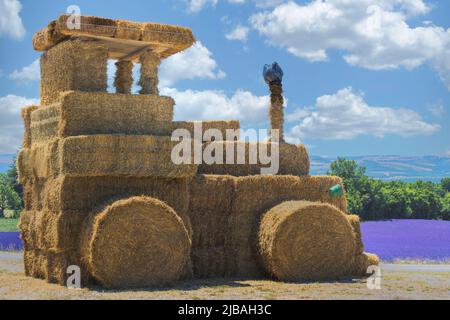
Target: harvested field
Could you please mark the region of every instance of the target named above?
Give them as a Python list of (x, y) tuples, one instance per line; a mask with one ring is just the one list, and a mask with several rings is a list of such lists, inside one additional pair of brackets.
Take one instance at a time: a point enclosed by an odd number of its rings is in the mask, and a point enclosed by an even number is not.
[(0, 252), (0, 299), (55, 299), (62, 300), (93, 299), (97, 300), (110, 299), (250, 299), (267, 299), (271, 300), (294, 299), (387, 299), (395, 300), (402, 299), (449, 299), (448, 284), (450, 280), (450, 272), (420, 270), (420, 265), (417, 271), (403, 271), (402, 265), (390, 265), (398, 267), (396, 271), (382, 265), (382, 275), (381, 290), (368, 290), (365, 280), (355, 278), (344, 281), (301, 283), (286, 283), (267, 280), (220, 279), (196, 280), (182, 281), (171, 287), (156, 289), (111, 290), (95, 287), (78, 290), (70, 290), (63, 286), (47, 283), (42, 280), (26, 277), (23, 268), (22, 253), (6, 253)]

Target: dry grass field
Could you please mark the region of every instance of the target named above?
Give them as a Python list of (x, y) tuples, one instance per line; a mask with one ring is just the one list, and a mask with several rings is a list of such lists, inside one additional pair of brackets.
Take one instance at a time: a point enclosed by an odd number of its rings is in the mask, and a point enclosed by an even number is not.
[(450, 272), (434, 271), (408, 271), (388, 270), (382, 271), (381, 290), (368, 290), (365, 280), (359, 279), (351, 279), (339, 282), (315, 283), (284, 283), (267, 280), (212, 279), (204, 280), (195, 280), (182, 282), (173, 287), (163, 289), (111, 290), (104, 290), (100, 288), (70, 289), (43, 281), (24, 276), (21, 253), (14, 253), (0, 252), (0, 299), (59, 299), (63, 300), (72, 299), (229, 299), (380, 299), (450, 299)]

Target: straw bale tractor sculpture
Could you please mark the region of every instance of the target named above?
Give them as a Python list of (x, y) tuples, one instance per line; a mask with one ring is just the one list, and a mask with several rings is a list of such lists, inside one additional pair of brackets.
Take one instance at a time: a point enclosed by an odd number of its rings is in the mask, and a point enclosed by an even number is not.
[[(273, 151), (279, 149), (279, 169), (276, 175), (259, 174), (266, 164), (245, 162), (240, 164), (222, 163), (174, 163), (170, 155), (176, 143), (170, 137), (175, 128), (193, 132), (199, 123), (173, 121), (174, 100), (158, 94), (158, 66), (161, 60), (191, 46), (195, 40), (190, 29), (153, 23), (141, 23), (84, 16), (78, 29), (67, 28), (68, 15), (63, 15), (33, 36), (34, 49), (41, 51), (41, 105), (25, 107), (22, 112), (25, 128), (23, 145), (18, 157), (19, 178), (24, 187), (25, 208), (21, 215), (20, 228), (24, 246), (24, 262), (26, 275), (65, 285), (69, 266), (76, 265), (80, 268), (82, 285), (97, 284), (108, 288), (151, 287), (167, 285), (182, 279), (213, 277), (270, 277), (284, 281), (307, 281), (365, 275), (367, 265), (379, 263), (376, 256), (364, 253), (358, 217), (347, 214), (345, 194), (329, 191), (342, 183), (341, 178), (329, 176), (310, 176), (308, 155), (304, 146), (284, 143), (282, 132), (283, 118), (281, 81), (268, 81), (272, 92), (271, 121), (272, 129), (280, 129), (280, 143), (271, 139), (264, 144)], [(214, 139), (201, 135), (191, 141), (204, 147), (250, 148), (253, 144), (235, 138)], [(201, 130), (212, 129), (222, 134), (227, 129), (239, 129), (239, 121), (205, 121)], [(107, 59), (115, 59), (117, 68), (115, 81), (116, 93), (107, 93)], [(141, 63), (140, 94), (131, 94), (133, 63)]]

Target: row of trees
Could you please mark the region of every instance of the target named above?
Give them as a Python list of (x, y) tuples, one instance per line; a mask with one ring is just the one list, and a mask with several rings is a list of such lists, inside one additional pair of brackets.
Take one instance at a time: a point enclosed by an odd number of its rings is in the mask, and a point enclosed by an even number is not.
[(450, 178), (446, 178), (442, 179), (441, 183), (436, 183), (424, 181), (410, 182), (395, 181), (387, 182), (370, 178), (365, 173), (365, 167), (357, 165), (356, 161), (339, 158), (331, 164), (328, 174), (339, 176), (343, 179), (346, 192), (349, 212), (359, 215), (363, 220), (402, 219), (441, 219), (450, 220)]
[(22, 186), (18, 183), (16, 166), (15, 165), (15, 159), (12, 164), (6, 173), (0, 173), (0, 217), (4, 215), (5, 211), (9, 210), (18, 213), (22, 210), (23, 205), (22, 198), (23, 191)]

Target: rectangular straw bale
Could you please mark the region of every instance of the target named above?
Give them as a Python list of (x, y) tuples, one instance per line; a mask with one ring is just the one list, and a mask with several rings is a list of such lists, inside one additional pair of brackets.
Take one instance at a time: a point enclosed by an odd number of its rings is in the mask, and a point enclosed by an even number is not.
[(41, 30), (34, 34), (33, 39), (32, 37), (33, 48), (38, 51), (44, 51), (49, 49), (68, 37), (57, 31), (57, 22), (52, 20), (49, 25)]
[(61, 119), (61, 107), (57, 104), (53, 104), (53, 105), (40, 108), (31, 114), (31, 141), (34, 143), (43, 143), (55, 138), (58, 137), (58, 133), (60, 125)]
[(80, 235), (82, 231), (82, 226), (84, 219), (88, 214), (88, 212), (81, 212), (77, 213), (75, 212), (55, 213), (48, 210), (44, 210), (35, 213), (33, 226), (35, 230), (35, 247), (44, 250), (51, 250), (49, 249), (60, 250), (74, 249), (78, 248), (80, 240)]
[(305, 176), (309, 175), (310, 164), (309, 157), (306, 147), (302, 144), (296, 144), (281, 143), (279, 146), (279, 159), (280, 163), (279, 170), (277, 174), (282, 175), (288, 175)]
[(43, 53), (40, 60), (41, 68), (41, 106), (49, 105), (59, 100), (61, 92), (72, 90), (89, 92), (94, 91), (102, 91), (106, 92), (107, 86), (107, 69), (108, 49), (102, 45), (87, 41), (75, 40), (68, 40), (62, 42)]
[(33, 179), (45, 179), (59, 175), (60, 169), (59, 140), (53, 139), (45, 143), (33, 144), (31, 148), (24, 148), (20, 150), (17, 161), (19, 176), (19, 182), (23, 184), (26, 180)]
[(61, 173), (77, 176), (110, 176), (114, 175), (121, 176), (148, 177), (148, 176), (170, 178), (192, 177), (197, 171), (197, 165), (193, 164), (174, 164), (171, 159), (172, 148), (177, 143), (169, 137), (158, 136), (116, 135), (93, 135), (91, 136), (85, 136), (69, 137), (61, 140)]
[(80, 28), (71, 28), (67, 25), (71, 15), (63, 15), (58, 18), (57, 23), (57, 28), (59, 33), (66, 35), (93, 35), (105, 37), (113, 37), (116, 31), (116, 21), (112, 19), (105, 18), (93, 16), (80, 16)]
[(115, 38), (131, 40), (140, 40), (142, 31), (141, 29), (142, 25), (141, 23), (123, 20), (116, 20), (116, 26), (117, 26), (115, 34)]
[(113, 198), (144, 195), (154, 197), (166, 203), (170, 206), (178, 213), (186, 213), (189, 205), (189, 198), (188, 181), (185, 179), (168, 179), (125, 177), (80, 177), (62, 176), (50, 183), (45, 193), (45, 208), (50, 211), (66, 213), (88, 212)]
[(192, 250), (191, 256), (193, 263), (193, 272), (195, 278), (222, 277), (226, 276), (226, 271), (225, 248), (222, 246), (216, 247), (212, 247), (194, 248)]
[(43, 279), (47, 279), (46, 257), (45, 252), (41, 250), (35, 249), (25, 250), (24, 254), (24, 258), (25, 272), (26, 274), (36, 278)]
[(193, 248), (215, 247), (224, 245), (226, 236), (226, 228), (231, 211), (234, 194), (234, 177), (228, 176), (202, 175), (196, 175), (189, 185), (190, 199), (188, 214), (193, 228), (193, 235), (192, 244)]
[(183, 50), (191, 46), (195, 42), (195, 38), (194, 38), (190, 29), (178, 26), (170, 25), (166, 25), (155, 23), (142, 23), (142, 35), (141, 40), (150, 43), (160, 44), (163, 43), (172, 47), (176, 49)]
[(25, 250), (30, 249), (33, 247), (33, 235), (31, 234), (32, 230), (32, 224), (34, 216), (34, 211), (30, 210), (23, 210), (21, 213), (20, 217), (19, 224), (18, 226), (21, 234), (21, 238), (24, 245)]
[[(223, 157), (220, 164), (218, 163), (208, 164), (204, 162), (199, 167), (199, 173), (208, 174), (226, 174), (236, 176), (260, 175), (262, 172), (261, 168), (268, 168), (272, 165), (265, 165), (261, 163), (261, 151), (265, 157), (267, 152), (271, 155), (273, 143), (261, 142), (262, 143), (237, 141), (236, 142), (224, 141), (212, 142), (203, 146), (204, 149), (210, 146), (211, 150), (216, 147), (223, 151)], [(279, 154), (278, 159), (278, 170), (275, 174), (282, 175), (294, 175), (299, 176), (308, 175), (310, 166), (308, 154), (304, 145), (297, 145), (282, 143), (278, 145)], [(232, 148), (234, 152), (233, 164), (226, 164), (227, 156), (226, 155), (228, 148)], [(245, 156), (244, 163), (238, 163), (237, 158), (238, 151), (242, 147), (245, 151)], [(256, 159), (251, 164), (250, 159), (250, 152), (255, 152)], [(271, 161), (277, 161), (273, 157)], [(276, 165), (271, 167), (276, 169)]]
[(229, 129), (233, 130), (237, 130), (237, 139), (239, 139), (240, 122), (236, 120), (230, 121), (174, 121), (172, 124), (172, 131), (179, 129), (184, 129), (188, 130), (190, 134), (192, 139), (196, 138), (194, 134), (194, 128), (195, 124), (200, 124), (200, 122), (202, 126), (201, 139), (202, 142), (208, 142), (212, 139), (205, 139), (204, 134), (205, 131), (211, 129), (216, 129), (220, 131), (222, 136), (222, 139), (216, 141), (225, 141), (229, 139), (227, 139), (226, 130)]
[(39, 211), (42, 209), (46, 184), (47, 186), (46, 180), (42, 179), (30, 179), (22, 183), (23, 187), (23, 192), (24, 210), (35, 210)]
[(60, 136), (69, 136), (99, 134), (116, 134), (120, 133), (124, 134), (149, 135), (170, 135), (173, 115), (174, 100), (170, 97), (151, 95), (129, 95), (95, 92), (96, 93), (76, 92), (66, 92), (61, 97), (61, 122), (59, 130)]
[(97, 92), (68, 91), (61, 94), (59, 103), (36, 110), (31, 117), (31, 135), (33, 143), (42, 142), (57, 136), (61, 137), (98, 134), (115, 134), (120, 133), (124, 134), (153, 135), (170, 135), (172, 123), (174, 100), (168, 97), (151, 95), (127, 95)]
[(22, 118), (24, 122), (24, 131), (23, 144), (23, 148), (28, 148), (30, 147), (32, 143), (31, 122), (31, 113), (37, 109), (38, 108), (40, 107), (33, 105), (26, 107), (22, 108), (21, 113)]
[(30, 180), (25, 181), (27, 182), (23, 181), (21, 182), (23, 189), (23, 198), (24, 210), (32, 210), (33, 199), (32, 188), (32, 181)]

